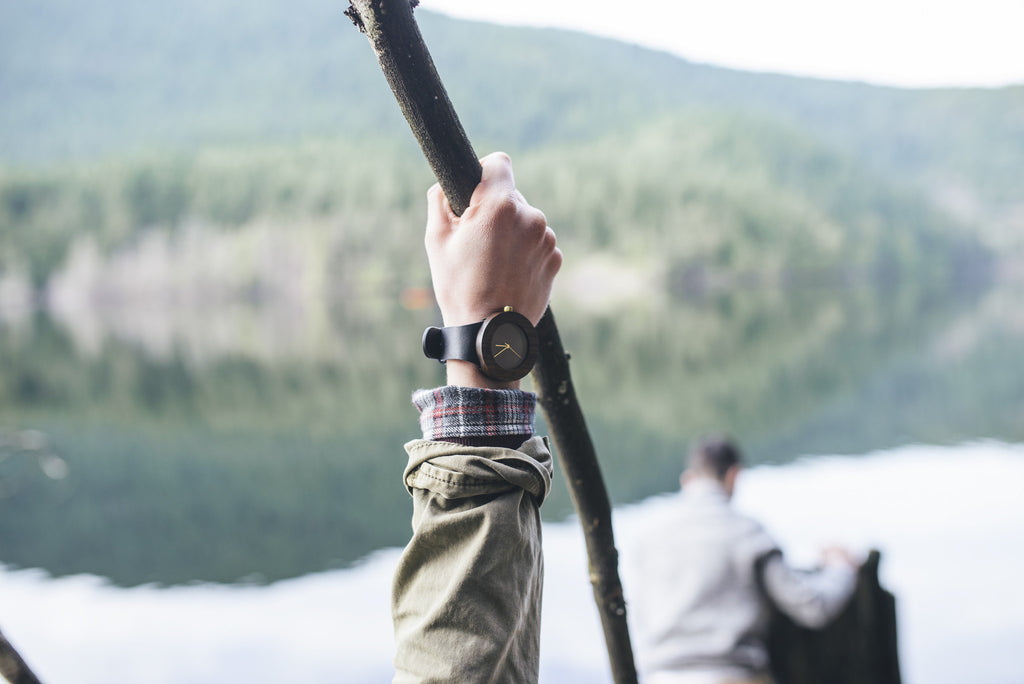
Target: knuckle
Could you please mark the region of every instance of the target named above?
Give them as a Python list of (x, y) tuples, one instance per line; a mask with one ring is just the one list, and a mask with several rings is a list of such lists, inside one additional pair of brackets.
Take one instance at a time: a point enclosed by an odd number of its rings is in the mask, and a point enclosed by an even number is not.
[(528, 239), (547, 248), (550, 239), (553, 245), (553, 231), (548, 229), (546, 218), (542, 212), (533, 208), (523, 217), (523, 231)]
[(563, 256), (561, 250), (555, 247), (550, 254), (548, 262), (552, 274), (556, 274), (561, 268), (563, 260)]
[(530, 220), (534, 230), (538, 230), (543, 233), (547, 231), (548, 228), (546, 216), (541, 210), (531, 207), (531, 215)]
[(549, 251), (557, 250), (557, 238), (553, 230), (546, 228), (543, 234), (542, 243), (543, 247)]
[(531, 210), (524, 218), (523, 222), (525, 228), (537, 242), (547, 239), (546, 235), (550, 230), (547, 224), (546, 218), (542, 212), (535, 210)]
[(500, 197), (496, 199), (493, 205), (493, 213), (496, 219), (500, 222), (515, 221), (519, 212), (519, 203), (513, 193), (503, 193)]
[(507, 167), (511, 165), (511, 159), (507, 153), (500, 151), (495, 151), (480, 159), (481, 165), (494, 169), (501, 167)]

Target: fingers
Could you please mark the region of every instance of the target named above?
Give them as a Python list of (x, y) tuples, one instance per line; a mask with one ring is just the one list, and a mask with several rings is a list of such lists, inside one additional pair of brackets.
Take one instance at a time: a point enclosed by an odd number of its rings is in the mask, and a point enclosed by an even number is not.
[(511, 193), (515, 192), (515, 183), (510, 156), (503, 152), (494, 152), (480, 160), (482, 169), (481, 182), (477, 189), (487, 192), (498, 192)]
[(482, 179), (474, 191), (472, 201), (462, 217), (455, 215), (439, 184), (434, 184), (428, 191), (427, 239), (445, 239), (463, 223), (474, 223), (478, 229), (512, 230), (523, 243), (532, 247), (539, 247), (544, 254), (555, 248), (555, 233), (548, 227), (545, 213), (530, 205), (515, 186), (510, 157), (502, 152), (495, 152), (481, 159)]
[(451, 231), (454, 214), (446, 197), (439, 184), (435, 183), (427, 192), (427, 219), (425, 240), (428, 245), (443, 239)]
[(548, 255), (547, 263), (549, 276), (551, 280), (559, 271), (563, 262), (563, 256), (561, 251), (557, 246), (557, 241), (553, 230), (549, 226), (544, 238), (545, 251)]
[(515, 187), (511, 161), (508, 155), (502, 152), (494, 152), (480, 160), (482, 169), (481, 181), (474, 190), (469, 206), (463, 216), (467, 221), (478, 214), (483, 214), (484, 223), (501, 223), (502, 219), (508, 219), (507, 210), (526, 203)]
[(481, 159), (482, 176), (468, 208), (461, 217), (455, 216), (441, 188), (435, 184), (427, 193), (428, 213), (425, 243), (436, 297), (446, 325), (458, 325), (477, 320), (505, 306), (513, 306), (536, 324), (543, 314), (551, 294), (552, 282), (562, 264), (562, 253), (558, 248), (555, 233), (548, 225), (545, 214), (529, 204), (516, 188), (510, 158), (505, 153), (495, 153)]
[(495, 206), (495, 202), (500, 204), (502, 196), (506, 198), (514, 197), (517, 204), (527, 205), (515, 187), (510, 156), (502, 152), (494, 152), (480, 160), (482, 170), (481, 181), (474, 190), (469, 206), (461, 218), (455, 215), (440, 185), (436, 183), (427, 192), (428, 204), (427, 236), (429, 240), (433, 232), (438, 238), (458, 226), (461, 219), (467, 219), (484, 208)]

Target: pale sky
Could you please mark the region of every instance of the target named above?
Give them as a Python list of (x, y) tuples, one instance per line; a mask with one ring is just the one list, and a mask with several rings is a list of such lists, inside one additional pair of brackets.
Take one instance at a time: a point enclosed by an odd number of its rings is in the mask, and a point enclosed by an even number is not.
[(420, 7), (456, 16), (505, 24), (564, 27), (613, 38), (671, 52), (689, 60), (754, 71), (767, 71), (909, 87), (950, 86), (995, 86), (1024, 83), (1024, 0), (772, 0), (485, 0), (422, 0)]

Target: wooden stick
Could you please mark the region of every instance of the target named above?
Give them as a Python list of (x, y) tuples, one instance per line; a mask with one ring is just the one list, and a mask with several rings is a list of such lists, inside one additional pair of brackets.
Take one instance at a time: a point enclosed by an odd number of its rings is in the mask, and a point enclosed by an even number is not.
[(588, 558), (590, 580), (601, 620), (613, 678), (615, 684), (636, 683), (637, 677), (626, 617), (626, 606), (618, 570), (618, 556), (613, 535), (611, 507), (595, 450), (570, 376), (569, 355), (565, 353), (550, 306), (538, 325), (541, 350), (539, 361), (533, 372), (534, 383), (578, 517), (583, 528)]
[[(635, 683), (637, 679), (628, 628), (611, 521), (611, 507), (597, 458), (571, 379), (568, 361), (550, 307), (538, 325), (542, 353), (533, 374), (536, 388), (575, 507), (583, 527), (588, 554), (590, 578), (603, 627), (615, 684)], [(413, 17), (414, 0), (352, 0), (346, 14), (369, 39), (386, 78), (454, 212), (462, 215), (481, 176), (481, 166), (452, 106)]]
[(40, 684), (40, 681), (28, 666), (24, 660), (0, 631), (0, 674), (11, 684)]
[(412, 6), (408, 0), (354, 0), (346, 13), (371, 42), (382, 70), (405, 116), (454, 212), (460, 217), (468, 206), (473, 191), (481, 179), (482, 171), (479, 160), (466, 135), (444, 88), (412, 14)]

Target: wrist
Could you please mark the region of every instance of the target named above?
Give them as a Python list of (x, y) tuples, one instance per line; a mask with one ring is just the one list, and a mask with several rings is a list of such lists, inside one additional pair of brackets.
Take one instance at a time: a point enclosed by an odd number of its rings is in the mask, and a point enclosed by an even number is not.
[(491, 389), (520, 389), (520, 379), (532, 370), (539, 355), (540, 347), (538, 335), (530, 320), (510, 307), (493, 313), (479, 322), (441, 328), (429, 327), (425, 330), (421, 342), (425, 356), (446, 363), (447, 385), (452, 386)]
[(521, 381), (501, 381), (489, 378), (483, 375), (480, 370), (475, 364), (465, 361), (451, 359), (446, 362), (447, 385), (451, 386), (470, 387), (488, 389), (520, 389)]

